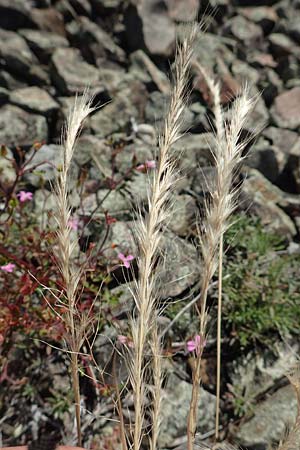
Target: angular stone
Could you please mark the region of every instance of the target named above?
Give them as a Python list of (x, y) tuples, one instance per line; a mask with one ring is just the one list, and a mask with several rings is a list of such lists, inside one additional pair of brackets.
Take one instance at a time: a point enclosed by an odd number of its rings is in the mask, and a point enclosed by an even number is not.
[(57, 9), (53, 8), (45, 8), (41, 9), (35, 8), (31, 8), (31, 17), (35, 24), (38, 29), (55, 33), (65, 37), (66, 35), (64, 20), (62, 15)]
[(292, 54), (297, 55), (295, 56), (300, 56), (300, 50), (298, 46), (286, 35), (282, 33), (273, 33), (268, 37), (270, 44), (271, 52), (275, 58), (281, 58), (287, 55)]
[[(139, 118), (139, 90), (142, 85), (138, 82), (135, 84), (136, 88), (136, 92), (134, 92), (134, 85), (122, 90), (113, 98), (111, 102), (106, 105), (91, 117), (91, 128), (98, 137), (106, 137), (114, 132), (124, 131), (130, 122), (131, 118)], [(136, 106), (134, 96), (137, 95), (136, 102)], [(141, 93), (143, 97), (143, 90)], [(143, 105), (142, 110), (143, 112)]]
[[(34, 186), (39, 187), (41, 184), (41, 180), (44, 184), (44, 182), (53, 182), (57, 174), (57, 167), (62, 164), (63, 160), (63, 154), (62, 147), (58, 145), (51, 144), (49, 145), (44, 145), (36, 152), (32, 161), (28, 164), (27, 168), (33, 167), (39, 164), (35, 171), (26, 174), (25, 179), (29, 182)], [(76, 185), (79, 171), (78, 167), (74, 161), (71, 164), (69, 180), (69, 185), (72, 189)], [(29, 160), (31, 158), (33, 150), (32, 150), (26, 154), (26, 160)]]
[(26, 87), (26, 84), (25, 83), (20, 81), (13, 77), (10, 73), (3, 70), (1, 70), (0, 75), (0, 86), (1, 86), (9, 90), (12, 90), (21, 88)]
[(269, 124), (269, 113), (268, 109), (265, 104), (263, 98), (259, 97), (256, 103), (254, 108), (250, 113), (245, 125), (245, 129), (251, 132), (256, 133)]
[(226, 23), (226, 27), (232, 34), (236, 38), (240, 41), (245, 45), (250, 45), (254, 46), (261, 42), (263, 37), (262, 29), (259, 26), (248, 20), (244, 17), (238, 15), (231, 19)]
[(0, 143), (9, 146), (31, 146), (37, 141), (41, 142), (48, 139), (48, 129), (46, 119), (42, 115), (30, 114), (16, 106), (6, 105), (0, 109)]
[(8, 70), (21, 76), (39, 83), (48, 83), (48, 77), (41, 67), (36, 66), (37, 61), (35, 57), (31, 52), (25, 40), (20, 36), (12, 31), (0, 30), (0, 57), (5, 63)]
[(291, 240), (297, 233), (297, 231), (294, 223), (288, 215), (282, 208), (288, 210), (295, 207), (299, 208), (300, 202), (296, 195), (287, 194), (282, 191), (265, 178), (261, 173), (254, 169), (251, 169), (248, 174), (242, 186), (241, 195), (244, 206), (261, 218), (262, 223), (266, 229), (286, 237), (287, 239)]
[(115, 217), (119, 220), (124, 219), (124, 216), (128, 216), (128, 212), (131, 208), (131, 204), (126, 196), (122, 194), (123, 193), (118, 190), (99, 189), (96, 193), (91, 194), (83, 199), (82, 204), (83, 210), (88, 217), (92, 212), (96, 210), (93, 217), (100, 217), (104, 218), (104, 212), (107, 211), (111, 216)]
[[(227, 68), (235, 61), (236, 61), (236, 57), (230, 49), (221, 41), (219, 37), (211, 33), (205, 32), (199, 32), (199, 39), (195, 42), (194, 56), (197, 61), (213, 73), (215, 73), (214, 68), (218, 61), (221, 56), (224, 63)], [(181, 34), (179, 28), (178, 32), (180, 39)]]
[(14, 159), (14, 155), (10, 149), (6, 147), (6, 156), (5, 158), (1, 156), (0, 157), (0, 181), (4, 186), (7, 184), (12, 185), (16, 178), (16, 173), (15, 169), (12, 164), (7, 158), (11, 159), (12, 160)]
[(42, 62), (47, 63), (49, 62), (49, 58), (56, 49), (62, 47), (68, 47), (69, 44), (66, 38), (58, 34), (52, 33), (54, 32), (35, 30), (24, 29), (19, 31), (19, 32), (25, 39), (32, 50), (38, 57)]
[(191, 21), (196, 18), (200, 5), (200, 0), (185, 0), (184, 2), (181, 0), (167, 0), (168, 10), (169, 15), (172, 19), (180, 22)]
[(192, 226), (194, 226), (196, 222), (196, 218), (198, 210), (195, 198), (190, 195), (186, 194), (177, 195), (174, 199), (174, 206), (173, 210), (171, 214), (172, 219), (170, 222), (169, 228), (177, 235), (182, 237), (186, 237), (191, 231)]
[[(131, 49), (135, 50), (144, 46), (151, 54), (160, 55), (167, 57), (171, 55), (174, 49), (175, 43), (175, 26), (168, 14), (168, 8), (165, 0), (161, 1), (157, 0), (142, 0), (135, 6), (129, 7), (125, 15), (125, 23), (128, 43)], [(133, 28), (136, 33), (131, 33)]]
[(166, 95), (170, 93), (170, 82), (167, 76), (163, 72), (159, 70), (151, 60), (142, 50), (139, 50), (130, 55), (132, 63), (132, 67), (131, 71), (138, 76), (136, 77), (145, 83), (152, 81), (158, 88), (162, 93)]
[(27, 110), (31, 112), (35, 112), (44, 115), (48, 115), (59, 108), (58, 103), (44, 90), (33, 86), (29, 87), (20, 89), (13, 91), (10, 95), (10, 101), (11, 103), (21, 107), (22, 109)]
[(71, 48), (59, 48), (54, 53), (52, 57), (52, 75), (53, 81), (57, 88), (64, 94), (74, 94), (80, 92), (82, 93), (86, 88), (88, 86), (92, 88), (100, 86), (99, 77), (99, 71), (94, 67), (83, 60), (78, 50)]
[(280, 149), (283, 153), (288, 154), (296, 142), (298, 137), (297, 133), (287, 129), (283, 129), (271, 126), (263, 130), (262, 134), (268, 139), (270, 140), (272, 144)]
[[(99, 179), (100, 174), (105, 178), (111, 176), (111, 165), (110, 161), (112, 152), (111, 148), (105, 140), (101, 140), (92, 135), (83, 135), (78, 139), (74, 153), (74, 158), (78, 165), (82, 166), (88, 163), (92, 162), (95, 168), (97, 175), (95, 178)], [(94, 163), (97, 159), (98, 164)]]
[(249, 20), (261, 26), (265, 34), (268, 34), (273, 28), (275, 24), (278, 20), (278, 16), (275, 9), (271, 7), (265, 6), (255, 6), (257, 7), (252, 7), (238, 8), (238, 12)]
[(237, 386), (239, 391), (246, 391), (249, 398), (253, 400), (258, 396), (265, 394), (269, 390), (273, 388), (275, 384), (281, 381), (285, 376), (287, 371), (287, 367), (291, 367), (297, 363), (297, 355), (299, 351), (299, 347), (298, 343), (289, 338), (287, 344), (279, 343), (276, 344), (276, 353), (270, 349), (265, 349), (260, 351), (250, 352), (236, 359), (228, 366), (229, 374), (233, 387)]
[[(170, 374), (167, 379), (167, 384), (162, 398), (161, 417), (161, 428), (158, 440), (158, 445), (163, 448), (169, 447), (177, 437), (182, 437), (186, 432), (186, 424), (190, 403), (192, 391), (192, 384), (182, 380), (174, 374)], [(213, 429), (215, 412), (215, 396), (206, 391), (200, 387), (200, 399), (198, 407), (198, 414), (197, 429), (199, 433), (204, 433)]]
[(90, 62), (96, 64), (100, 67), (103, 66), (103, 61), (108, 59), (123, 62), (125, 61), (125, 52), (115, 43), (110, 35), (97, 24), (88, 19), (87, 17), (81, 16), (79, 19), (70, 23), (67, 28), (69, 35), (71, 36), (77, 47), (81, 48), (81, 51), (84, 57)]
[(256, 406), (254, 416), (248, 421), (242, 424), (236, 436), (241, 446), (245, 447), (249, 446), (262, 449), (266, 449), (273, 444), (273, 441), (280, 441), (284, 436), (287, 426), (292, 426), (295, 421), (297, 413), (297, 400), (294, 391), (291, 386), (287, 386), (280, 389)]
[(297, 129), (300, 125), (300, 87), (295, 87), (295, 88), (288, 90), (277, 96), (271, 109), (271, 114), (277, 126), (284, 128)]

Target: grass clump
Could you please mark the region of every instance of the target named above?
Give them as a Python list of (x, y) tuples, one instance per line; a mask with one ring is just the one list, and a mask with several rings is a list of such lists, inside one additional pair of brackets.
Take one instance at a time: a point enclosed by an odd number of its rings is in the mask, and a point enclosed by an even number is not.
[(299, 290), (300, 282), (296, 275), (300, 260), (300, 255), (290, 254), (285, 250), (285, 242), (281, 237), (271, 232), (266, 233), (259, 219), (242, 215), (237, 217), (236, 222), (227, 233), (226, 240), (229, 247), (225, 266), (224, 293), (224, 322), (232, 335), (238, 339), (242, 347), (255, 343), (273, 344), (278, 335), (299, 334), (300, 306), (300, 295)]

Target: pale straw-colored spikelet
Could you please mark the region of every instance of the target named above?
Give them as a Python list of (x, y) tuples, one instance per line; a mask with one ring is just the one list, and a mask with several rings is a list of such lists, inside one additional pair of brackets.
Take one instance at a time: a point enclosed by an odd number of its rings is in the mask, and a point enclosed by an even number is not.
[[(236, 191), (233, 187), (234, 176), (243, 158), (243, 151), (247, 142), (240, 140), (242, 131), (256, 100), (250, 97), (249, 90), (245, 87), (235, 101), (232, 107), (230, 116), (227, 120), (221, 104), (220, 95), (220, 87), (199, 63), (195, 62), (193, 66), (202, 73), (212, 94), (216, 129), (214, 147), (211, 149), (216, 171), (215, 180), (215, 186), (210, 193), (210, 199), (205, 202), (205, 218), (202, 225), (203, 231), (199, 234), (202, 260), (202, 271), (200, 301), (198, 303), (200, 326), (199, 334), (203, 343), (206, 335), (207, 309), (207, 301), (208, 289), (214, 274), (219, 266), (218, 301), (218, 347), (220, 347), (222, 277), (223, 237), (229, 226), (229, 218), (236, 206)], [(188, 420), (188, 450), (193, 450), (197, 423), (197, 408), (199, 392), (199, 384), (201, 380), (200, 365), (202, 352), (199, 352), (193, 373), (193, 383), (192, 400)], [(220, 352), (218, 352), (217, 400), (216, 409), (216, 438), (218, 437), (219, 421), (220, 364)]]
[[(133, 443), (134, 450), (139, 450), (144, 433), (145, 400), (147, 396), (147, 372), (149, 365), (149, 354), (153, 353), (154, 360), (152, 373), (154, 385), (151, 389), (152, 395), (152, 420), (153, 434), (151, 444), (151, 450), (155, 450), (160, 423), (159, 414), (161, 393), (160, 344), (156, 326), (156, 305), (158, 298), (158, 284), (157, 273), (155, 269), (159, 255), (159, 247), (162, 229), (169, 220), (169, 212), (170, 198), (177, 175), (176, 165), (172, 151), (172, 147), (181, 135), (182, 117), (186, 102), (186, 90), (188, 74), (193, 50), (193, 44), (197, 34), (198, 27), (195, 23), (187, 34), (182, 43), (178, 48), (175, 60), (174, 82), (168, 109), (158, 144), (159, 148), (157, 166), (150, 181), (148, 199), (147, 212), (144, 218), (141, 213), (138, 218), (136, 233), (139, 252), (138, 262), (139, 274), (133, 293), (135, 304), (135, 314), (131, 321), (131, 329), (133, 344), (132, 353), (128, 359), (130, 379), (134, 394), (135, 417)], [(144, 356), (148, 355), (148, 361)]]
[[(84, 275), (84, 266), (77, 268), (73, 263), (74, 250), (77, 246), (77, 239), (72, 238), (72, 229), (70, 225), (71, 209), (69, 202), (69, 175), (71, 163), (75, 148), (76, 140), (86, 118), (94, 109), (91, 105), (92, 99), (88, 99), (87, 92), (81, 97), (76, 97), (73, 107), (69, 115), (63, 137), (63, 162), (61, 167), (58, 172), (56, 183), (54, 187), (54, 191), (57, 207), (54, 216), (57, 227), (56, 232), (57, 242), (57, 246), (54, 250), (57, 264), (62, 276), (64, 286), (60, 296), (55, 295), (57, 312), (58, 316), (64, 321), (65, 331), (65, 341), (67, 345), (67, 350), (70, 354), (71, 366), (72, 386), (74, 394), (78, 445), (82, 446), (80, 407), (80, 395), (78, 367), (78, 355), (85, 339), (89, 332), (89, 328), (91, 321), (87, 315), (80, 314), (77, 307), (77, 303), (79, 299), (79, 294), (78, 290), (81, 277)], [(59, 312), (62, 307), (67, 311), (62, 316)]]

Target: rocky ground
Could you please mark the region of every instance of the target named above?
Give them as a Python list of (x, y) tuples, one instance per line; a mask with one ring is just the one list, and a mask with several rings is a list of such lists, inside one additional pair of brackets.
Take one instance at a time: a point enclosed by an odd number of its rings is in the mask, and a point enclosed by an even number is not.
[[(170, 89), (169, 70), (174, 58), (176, 35), (182, 33), (182, 23), (189, 21), (197, 10), (199, 20), (205, 19), (206, 32), (200, 37), (194, 58), (221, 80), (223, 105), (227, 106), (247, 80), (254, 95), (261, 93), (245, 131), (253, 135), (263, 126), (263, 130), (253, 142), (252, 148), (240, 175), (241, 180), (248, 174), (241, 188), (241, 210), (259, 217), (265, 234), (274, 233), (284, 238), (286, 255), (299, 254), (300, 207), (300, 2), (296, 0), (204, 0), (0, 0), (0, 144), (6, 145), (11, 155), (19, 145), (26, 150), (26, 159), (30, 158), (33, 142), (43, 143), (34, 160), (43, 174), (27, 174), (26, 182), (34, 192), (35, 215), (40, 216), (53, 208), (54, 202), (47, 183), (54, 179), (54, 171), (49, 161), (58, 165), (61, 128), (76, 93), (81, 92), (88, 86), (101, 107), (89, 118), (78, 143), (73, 170), (74, 185), (82, 166), (88, 172), (88, 181), (81, 201), (74, 195), (74, 209), (89, 214), (97, 210), (96, 216), (103, 219), (105, 211), (116, 219), (107, 238), (108, 257), (115, 259), (119, 251), (134, 255), (135, 249), (131, 233), (133, 216), (131, 210), (146, 198), (146, 173), (140, 166), (155, 158), (156, 132), (162, 121)], [(296, 413), (296, 401), (290, 388), (284, 381), (284, 374), (288, 364), (295, 360), (298, 350), (297, 341), (292, 333), (277, 339), (272, 348), (259, 344), (225, 357), (229, 362), (225, 369), (227, 384), (223, 389), (224, 435), (250, 449), (266, 449), (271, 440), (280, 439), (286, 423), (292, 421)], [(193, 67), (190, 80), (192, 91), (183, 126), (184, 135), (177, 148), (184, 151), (181, 164), (184, 176), (176, 189), (174, 202), (176, 216), (162, 242), (169, 259), (168, 268), (162, 276), (164, 284), (169, 283), (164, 297), (173, 300), (183, 299), (198, 280), (196, 253), (191, 241), (195, 228), (195, 219), (207, 187), (204, 181), (214, 179), (208, 148), (213, 135), (210, 124), (210, 96), (206, 83)], [(160, 447), (177, 447), (185, 433), (185, 420), (191, 388), (188, 358), (180, 353), (171, 362), (164, 411), (165, 416), (160, 441)], [(215, 351), (214, 339), (207, 351), (199, 430), (203, 434), (212, 432), (214, 421), (214, 367), (210, 368)], [(24, 427), (15, 416), (14, 402), (9, 407), (2, 404), (2, 433), (8, 444), (20, 442), (24, 437)], [(100, 416), (113, 414), (105, 398), (98, 408), (98, 418), (93, 421), (93, 432), (105, 437), (114, 428)], [(189, 335), (187, 316), (181, 323), (182, 330), (172, 332), (171, 339), (178, 343)], [(0, 162), (0, 180), (9, 181), (13, 177), (2, 158)], [(34, 422), (46, 412), (32, 401), (30, 421)], [(58, 370), (56, 384), (63, 391), (65, 373)], [(124, 292), (121, 301), (122, 313), (130, 308)], [(108, 437), (105, 446), (114, 445), (113, 438)], [(296, 269), (292, 275), (298, 284), (299, 274)], [(101, 358), (105, 359), (105, 343)], [(41, 189), (41, 175), (45, 185)]]

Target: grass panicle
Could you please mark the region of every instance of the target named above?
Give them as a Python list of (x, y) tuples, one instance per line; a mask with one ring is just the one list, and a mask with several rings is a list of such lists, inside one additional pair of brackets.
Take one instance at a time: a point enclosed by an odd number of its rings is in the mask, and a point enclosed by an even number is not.
[(159, 257), (159, 248), (162, 231), (169, 219), (171, 196), (178, 173), (176, 166), (176, 161), (171, 149), (181, 136), (181, 129), (183, 118), (183, 114), (187, 99), (187, 81), (198, 27), (195, 23), (183, 39), (182, 44), (178, 46), (174, 65), (175, 69), (173, 88), (161, 135), (158, 140), (159, 149), (157, 167), (150, 181), (148, 197), (147, 212), (145, 216), (139, 215), (136, 231), (139, 253), (138, 262), (139, 274), (133, 294), (135, 302), (135, 315), (131, 321), (131, 330), (133, 342), (133, 350), (129, 364), (130, 379), (134, 394), (135, 418), (133, 444), (134, 450), (139, 450), (144, 433), (143, 428), (145, 412), (145, 401), (147, 394), (149, 359), (145, 358), (146, 354), (152, 353), (152, 373), (154, 384), (152, 391), (153, 406), (152, 411), (152, 434), (151, 449), (155, 450), (159, 430), (160, 416), (161, 381), (162, 377), (160, 358), (161, 358), (160, 342), (156, 328), (156, 307), (159, 296), (158, 287), (157, 264)]
[[(223, 237), (230, 224), (229, 218), (236, 206), (236, 189), (232, 187), (234, 176), (243, 158), (243, 151), (247, 142), (240, 139), (247, 119), (254, 106), (255, 100), (249, 96), (249, 90), (245, 87), (235, 101), (232, 107), (230, 120), (226, 120), (224, 111), (221, 106), (219, 86), (197, 62), (193, 65), (202, 73), (211, 91), (213, 98), (216, 130), (214, 146), (212, 150), (216, 171), (216, 181), (214, 190), (210, 194), (210, 199), (205, 202), (205, 217), (202, 230), (199, 236), (202, 256), (202, 271), (200, 300), (198, 304), (200, 323), (199, 335), (202, 343), (205, 342), (207, 318), (207, 303), (208, 289), (214, 274), (219, 267), (218, 302), (218, 371), (216, 417), (216, 438), (218, 437), (219, 421), (220, 381), (220, 353), (221, 331), (222, 266), (223, 250)], [(199, 351), (194, 365), (192, 398), (188, 421), (188, 449), (193, 450), (197, 423), (197, 410), (199, 391), (199, 385), (201, 381), (201, 376), (200, 372), (202, 351)]]
[[(84, 274), (84, 264), (78, 267), (74, 264), (74, 251), (78, 244), (77, 239), (72, 238), (72, 229), (70, 224), (71, 214), (71, 209), (69, 201), (69, 173), (77, 139), (86, 118), (95, 109), (91, 106), (92, 102), (86, 93), (81, 97), (76, 97), (74, 105), (69, 115), (63, 135), (63, 161), (58, 173), (54, 191), (57, 208), (55, 213), (57, 246), (54, 250), (57, 264), (63, 280), (63, 288), (60, 295), (55, 294), (57, 312), (64, 324), (65, 332), (64, 337), (68, 352), (70, 356), (72, 385), (74, 396), (76, 416), (77, 439), (79, 447), (82, 445), (81, 426), (80, 403), (79, 368), (78, 357), (85, 339), (90, 332), (91, 320), (88, 313), (82, 313), (77, 308), (80, 297), (80, 282)], [(61, 309), (64, 313), (60, 314)]]

